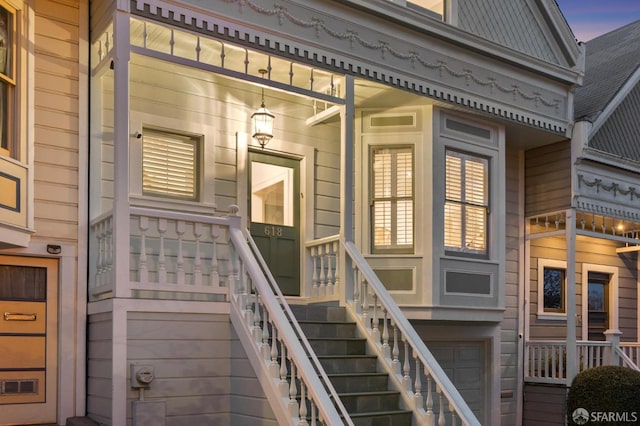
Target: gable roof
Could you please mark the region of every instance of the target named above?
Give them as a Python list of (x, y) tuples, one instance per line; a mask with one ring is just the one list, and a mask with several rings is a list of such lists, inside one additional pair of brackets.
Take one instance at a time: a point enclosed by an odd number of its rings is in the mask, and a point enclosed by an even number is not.
[(616, 96), (623, 86), (640, 66), (640, 20), (600, 36), (586, 43), (585, 74), (582, 86), (577, 89), (575, 96), (575, 117), (577, 121), (589, 121), (594, 122)]
[(487, 0), (473, 1), (461, 1), (457, 3), (457, 23), (458, 27), (472, 34), (551, 64), (572, 68), (581, 69), (582, 52), (556, 2), (524, 0)]
[(576, 121), (587, 121), (593, 124), (586, 145), (592, 152), (622, 160), (640, 164), (640, 20), (596, 38), (586, 43), (585, 71), (584, 84), (576, 90), (574, 102), (574, 114)]

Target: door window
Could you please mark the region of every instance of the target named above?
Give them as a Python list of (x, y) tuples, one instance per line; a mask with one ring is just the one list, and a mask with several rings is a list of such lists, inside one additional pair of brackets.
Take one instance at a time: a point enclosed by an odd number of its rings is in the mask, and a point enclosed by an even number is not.
[(254, 223), (266, 223), (275, 225), (290, 226), (294, 226), (294, 201), (293, 168), (263, 163), (255, 161), (251, 163), (251, 221)]

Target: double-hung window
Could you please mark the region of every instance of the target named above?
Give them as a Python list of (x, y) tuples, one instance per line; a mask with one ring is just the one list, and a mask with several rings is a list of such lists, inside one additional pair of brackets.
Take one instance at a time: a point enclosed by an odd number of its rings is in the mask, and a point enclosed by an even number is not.
[(412, 253), (414, 245), (414, 155), (413, 146), (383, 146), (381, 147), (371, 147), (370, 157), (371, 161), (371, 197), (370, 205), (371, 211), (372, 253)]
[(489, 201), (489, 178), (488, 174), (489, 162), (487, 158), (454, 150), (446, 149), (445, 178), (444, 235), (446, 252), (467, 253), (475, 255), (487, 255), (487, 248)]
[(13, 132), (14, 128), (16, 86), (15, 71), (16, 39), (15, 41), (16, 11), (4, 1), (0, 0), (0, 155), (15, 155), (14, 138)]
[(201, 142), (199, 137), (184, 135), (176, 133), (152, 130), (144, 130), (142, 145), (142, 195), (157, 196), (196, 201), (199, 199), (199, 154)]

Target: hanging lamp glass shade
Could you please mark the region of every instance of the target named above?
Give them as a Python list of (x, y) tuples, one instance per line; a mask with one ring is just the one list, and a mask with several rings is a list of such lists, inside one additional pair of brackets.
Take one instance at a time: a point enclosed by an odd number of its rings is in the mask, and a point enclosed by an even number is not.
[(262, 100), (261, 106), (257, 111), (253, 113), (251, 117), (253, 124), (253, 136), (258, 142), (262, 148), (273, 138), (273, 126), (275, 115), (273, 114), (265, 107), (264, 100)]

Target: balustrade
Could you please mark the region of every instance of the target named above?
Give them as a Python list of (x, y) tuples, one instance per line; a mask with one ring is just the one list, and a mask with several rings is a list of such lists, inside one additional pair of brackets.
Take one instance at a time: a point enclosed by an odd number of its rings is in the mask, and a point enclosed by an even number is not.
[(408, 407), (412, 407), (417, 419), (417, 424), (426, 425), (476, 425), (480, 424), (440, 366), (355, 246), (347, 241), (344, 246), (353, 274), (353, 285), (347, 294), (349, 307), (367, 338), (375, 349), (384, 369), (389, 373), (397, 388), (401, 390)]

